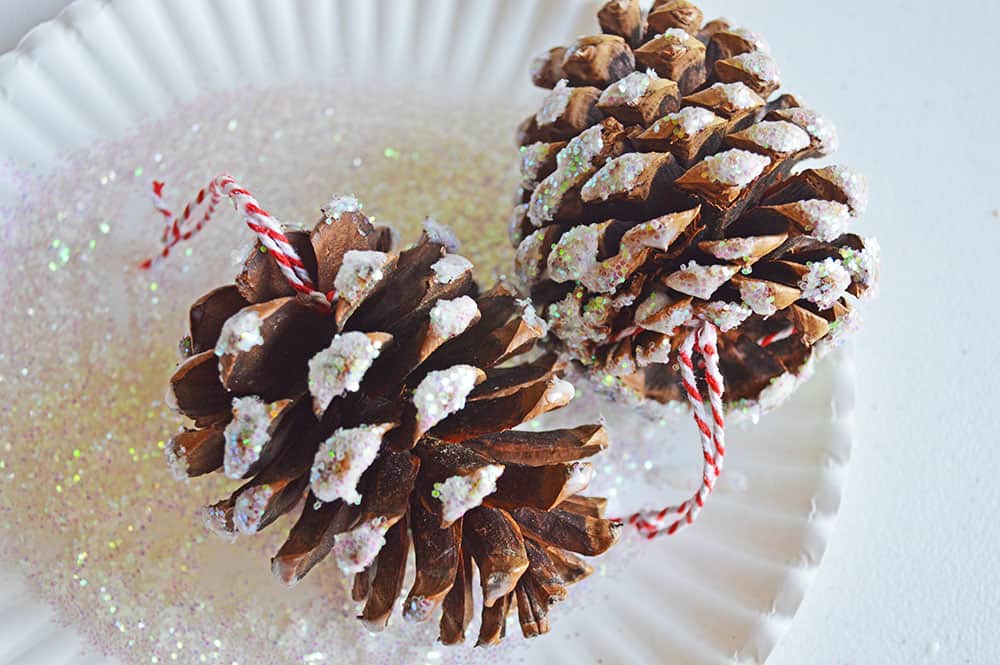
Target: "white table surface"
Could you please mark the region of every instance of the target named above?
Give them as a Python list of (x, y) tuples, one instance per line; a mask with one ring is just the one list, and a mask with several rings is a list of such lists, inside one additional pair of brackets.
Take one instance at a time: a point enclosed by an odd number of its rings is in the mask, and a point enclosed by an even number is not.
[[(848, 665), (983, 664), (1000, 662), (1000, 529), (996, 512), (1000, 505), (1000, 387), (997, 330), (1000, 318), (995, 268), (1000, 262), (1000, 142), (994, 113), (1000, 104), (1000, 55), (996, 33), (1000, 12), (998, 0), (843, 0), (838, 3), (765, 0), (752, 9), (739, 0), (702, 0), (709, 15), (727, 15), (766, 35), (782, 67), (787, 90), (806, 91), (809, 102), (837, 121), (844, 144), (838, 160), (862, 168), (872, 178), (873, 202), (862, 231), (879, 235), (884, 255), (882, 297), (867, 309), (867, 323), (858, 342), (858, 441), (838, 529), (817, 579), (790, 631), (768, 665)], [(55, 15), (67, 0), (0, 0), (0, 51), (11, 48), (32, 25)]]

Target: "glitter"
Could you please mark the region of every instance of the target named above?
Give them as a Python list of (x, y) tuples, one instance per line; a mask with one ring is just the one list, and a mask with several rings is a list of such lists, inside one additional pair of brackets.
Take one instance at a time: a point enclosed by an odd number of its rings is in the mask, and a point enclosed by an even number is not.
[(741, 37), (752, 45), (754, 50), (768, 53), (772, 52), (768, 44), (760, 35), (745, 28), (739, 27), (729, 29), (731, 34)]
[(764, 105), (765, 101), (744, 83), (740, 82), (735, 82), (731, 83), (716, 83), (708, 89), (717, 91), (721, 94), (726, 104), (734, 110), (738, 111), (756, 108)]
[(389, 425), (366, 425), (355, 428), (339, 429), (321, 444), (316, 454), (310, 473), (310, 485), (313, 492), (318, 499), (325, 502), (330, 502), (341, 499), (347, 503), (356, 505), (361, 502), (362, 496), (357, 490), (362, 475), (371, 465), (377, 457), (383, 436), (392, 427)]
[(71, 252), (70, 248), (66, 246), (62, 246), (58, 252), (58, 257), (60, 261), (64, 264), (68, 262), (71, 256)]
[(472, 271), (474, 266), (468, 259), (456, 254), (448, 254), (440, 259), (431, 266), (432, 271), (434, 272), (436, 281), (441, 284), (449, 284), (454, 282), (466, 274)]
[(458, 475), (450, 477), (441, 483), (435, 483), (432, 495), (442, 503), (442, 518), (445, 523), (450, 523), (459, 519), (468, 511), (480, 505), (485, 497), (496, 491), (496, 485), (497, 481), (504, 471), (504, 465), (486, 465), (476, 469), (469, 475)]
[(755, 280), (744, 280), (740, 283), (739, 287), (742, 300), (757, 314), (761, 316), (767, 317), (771, 316), (777, 312), (773, 290), (767, 283)]
[(839, 147), (839, 138), (836, 128), (833, 123), (814, 110), (805, 108), (792, 108), (779, 111), (778, 115), (802, 128), (814, 139), (818, 142), (822, 154), (828, 154), (836, 151)]
[(337, 195), (332, 198), (323, 210), (325, 216), (328, 223), (335, 221), (339, 221), (341, 216), (346, 213), (360, 212), (363, 208), (363, 206), (354, 195)]
[(462, 333), (478, 318), (480, 313), (476, 301), (467, 295), (453, 300), (437, 300), (429, 315), (431, 332), (442, 340), (448, 340)]
[(702, 266), (692, 260), (689, 264), (682, 266), (680, 270), (668, 276), (664, 281), (666, 285), (678, 291), (707, 301), (717, 289), (739, 271), (738, 267), (732, 266), (716, 265)]
[(309, 369), (308, 388), (313, 397), (314, 409), (317, 415), (322, 415), (334, 398), (359, 390), (361, 380), (381, 351), (383, 343), (371, 339), (362, 332), (348, 332), (335, 336), (328, 347), (315, 355), (308, 363)]
[(453, 253), (458, 252), (460, 247), (459, 241), (453, 230), (448, 226), (439, 222), (435, 218), (427, 217), (422, 224), (422, 228), (429, 241), (435, 243), (442, 245), (448, 252)]
[(270, 439), (270, 426), (279, 409), (266, 404), (257, 396), (233, 398), (232, 406), (233, 420), (225, 427), (224, 470), (226, 476), (233, 479), (243, 478), (258, 459), (263, 448)]
[(447, 369), (428, 373), (415, 390), (413, 396), (413, 403), (417, 410), (417, 429), (420, 434), (427, 431), (450, 415), (464, 408), (468, 396), (480, 380), (481, 371), (469, 365), (457, 365)]
[(268, 484), (251, 487), (241, 492), (236, 500), (233, 518), (234, 523), (239, 530), (246, 534), (256, 533), (259, 529), (268, 505), (274, 493), (273, 488)]
[(707, 157), (703, 162), (706, 175), (710, 180), (728, 186), (743, 187), (751, 183), (761, 174), (771, 161), (768, 157), (738, 149), (734, 149)]
[(352, 250), (344, 253), (343, 262), (334, 281), (334, 287), (338, 295), (347, 302), (353, 305), (361, 303), (377, 286), (384, 276), (384, 269), (390, 261), (389, 255), (383, 252)]
[(156, 282), (151, 282), (149, 285), (149, 290), (155, 293), (158, 289), (158, 283)]
[(719, 118), (716, 115), (705, 108), (694, 106), (687, 106), (674, 113), (669, 114), (654, 124), (652, 128), (655, 133), (663, 131), (662, 123), (668, 124), (674, 128), (668, 133), (676, 139), (685, 139), (693, 136), (703, 131)]
[(804, 230), (820, 240), (829, 242), (834, 240), (844, 233), (852, 218), (850, 208), (846, 205), (839, 202), (813, 199), (795, 202), (789, 205), (790, 210), (798, 213), (798, 219)]
[(731, 302), (714, 301), (709, 303), (703, 308), (701, 313), (704, 318), (718, 327), (722, 332), (726, 332), (739, 326), (754, 313), (751, 308), (741, 303)]
[(865, 176), (849, 167), (837, 165), (819, 169), (817, 174), (828, 179), (843, 192), (848, 205), (855, 216), (860, 216), (866, 211), (869, 200), (868, 184)]
[(846, 247), (840, 250), (843, 264), (853, 278), (864, 290), (862, 297), (869, 298), (876, 294), (879, 277), (881, 254), (880, 246), (876, 238), (863, 238), (863, 248), (859, 251)]
[(542, 106), (536, 115), (536, 121), (539, 126), (543, 126), (551, 124), (558, 120), (566, 110), (572, 95), (572, 88), (569, 88), (567, 79), (561, 79), (548, 95), (544, 101)]
[(388, 147), (384, 149), (383, 153), (386, 158), (393, 159), (399, 159), (400, 155), (399, 151)]
[(734, 237), (714, 242), (708, 252), (718, 259), (729, 261), (746, 260), (750, 259), (754, 250), (756, 249), (756, 240), (753, 238), (748, 238)]
[(745, 136), (753, 142), (764, 149), (783, 154), (790, 154), (807, 149), (811, 143), (809, 136), (805, 131), (793, 123), (783, 121), (760, 122), (745, 130)]
[(144, 171), (143, 167), (136, 167), (133, 172), (134, 177), (138, 178), (142, 176), (144, 172)]
[[(215, 347), (215, 355), (220, 357), (238, 352), (247, 352), (256, 346), (263, 345), (264, 341), (261, 331), (263, 322), (258, 312), (250, 308), (246, 308), (227, 319), (222, 328), (219, 339)], [(151, 290), (155, 291), (155, 283), (150, 285)]]
[(537, 185), (539, 178), (539, 173), (542, 165), (546, 163), (555, 149), (557, 144), (538, 142), (528, 146), (524, 146), (520, 149), (521, 157), (521, 166), (522, 186), (526, 189), (532, 189)]
[(581, 197), (584, 202), (591, 202), (599, 199), (605, 202), (611, 195), (626, 194), (634, 188), (639, 178), (647, 169), (658, 161), (662, 161), (664, 155), (657, 153), (628, 153), (622, 156), (609, 161), (586, 183), (581, 191)]
[[(661, 291), (653, 291), (637, 308), (635, 317), (636, 323), (645, 329), (672, 336), (676, 333), (677, 328), (689, 321), (693, 314), (693, 308), (688, 304), (677, 307), (673, 298)], [(664, 311), (668, 312), (666, 316), (661, 315)]]
[(610, 85), (601, 95), (598, 103), (603, 106), (636, 106), (647, 92), (652, 81), (656, 77), (655, 73), (645, 73), (636, 71), (617, 82)]
[(753, 51), (732, 57), (727, 61), (765, 83), (777, 84), (781, 81), (777, 64), (771, 56), (764, 52), (760, 51)]
[(48, 262), (47, 266), (50, 271), (54, 272), (58, 270), (58, 266), (55, 262), (51, 261), (49, 262)]
[(235, 131), (238, 127), (238, 122), (236, 119), (232, 119), (228, 122), (227, 126), (227, 130), (231, 132)]
[(601, 126), (597, 125), (586, 130), (569, 142), (567, 146), (557, 154), (557, 170), (544, 179), (532, 194), (529, 205), (528, 218), (537, 227), (543, 226), (547, 221), (552, 221), (564, 195), (589, 177), (594, 167), (594, 161), (601, 153), (604, 146)]
[(333, 550), (334, 557), (341, 571), (346, 574), (352, 574), (361, 572), (371, 564), (385, 543), (385, 535), (390, 527), (385, 518), (379, 517), (364, 523), (345, 533), (336, 535)]
[(833, 258), (828, 258), (824, 261), (809, 264), (807, 273), (800, 281), (798, 285), (802, 292), (802, 297), (817, 305), (822, 311), (831, 308), (840, 297), (842, 297), (851, 283), (851, 275), (842, 263)]

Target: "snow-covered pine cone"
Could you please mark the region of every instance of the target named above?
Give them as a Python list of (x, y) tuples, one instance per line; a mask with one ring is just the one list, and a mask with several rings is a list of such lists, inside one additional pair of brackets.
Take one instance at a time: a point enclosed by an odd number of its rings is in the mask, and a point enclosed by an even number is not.
[(190, 307), (190, 334), (181, 346), (186, 357), (170, 380), (169, 400), (194, 423), (171, 440), (165, 452), (176, 477), (184, 479), (218, 471), (242, 483), (230, 496), (203, 510), (208, 527), (227, 538), (256, 533), (293, 509), (302, 511), (272, 563), (273, 573), (293, 585), (328, 555), (354, 580), (354, 598), (365, 602), (361, 617), (373, 631), (385, 627), (401, 590), (410, 549), (415, 551), (416, 578), (403, 607), (404, 618), (429, 621), (441, 607), (440, 638), (447, 644), (462, 642), (473, 615), (472, 566), (478, 568), (484, 600), (478, 643), (491, 644), (503, 637), (507, 614), (516, 605), (525, 636), (547, 633), (549, 605), (566, 597), (567, 586), (589, 575), (591, 568), (580, 556), (600, 555), (616, 541), (622, 524), (603, 518), (604, 499), (581, 496), (594, 471), (585, 460), (607, 446), (607, 435), (600, 424), (547, 432), (513, 431), (515, 426), (568, 403), (575, 393), (552, 354), (521, 360), (546, 330), (529, 305), (501, 286), (480, 295), (472, 277), (472, 263), (454, 252), (454, 240), (444, 228), (431, 224), (415, 247), (392, 253), (389, 230), (373, 227), (352, 198), (334, 199), (313, 231), (287, 232), (320, 292), (336, 294), (332, 312), (294, 293), (261, 245), (253, 250), (235, 284), (214, 289)]
[(598, 13), (603, 32), (539, 56), (532, 73), (535, 84), (552, 89), (539, 111), (520, 126), (523, 186), (510, 228), (518, 275), (549, 324), (555, 347), (607, 388), (666, 403), (684, 398), (672, 354), (687, 328), (706, 318), (721, 329), (720, 356), (729, 406), (775, 406), (808, 371), (812, 360), (856, 326), (855, 299), (871, 292), (878, 278), (878, 243), (851, 232), (868, 201), (864, 176), (842, 165), (796, 170), (802, 160), (828, 155), (838, 147), (833, 124), (788, 94), (767, 101), (779, 87), (778, 69), (761, 37), (718, 19), (702, 26), (702, 11), (685, 0), (658, 0), (645, 16), (636, 0), (611, 0)]

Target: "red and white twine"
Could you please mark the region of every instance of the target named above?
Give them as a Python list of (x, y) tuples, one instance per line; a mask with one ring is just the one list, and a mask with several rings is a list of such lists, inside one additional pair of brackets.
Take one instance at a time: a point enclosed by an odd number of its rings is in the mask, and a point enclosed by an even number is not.
[[(725, 425), (723, 409), (724, 380), (719, 368), (717, 329), (712, 323), (705, 321), (700, 328), (691, 329), (684, 338), (678, 351), (681, 379), (698, 429), (702, 447), (702, 482), (692, 497), (677, 505), (655, 510), (643, 510), (632, 515), (627, 519), (645, 536), (651, 539), (663, 534), (672, 535), (685, 526), (694, 523), (714, 488), (723, 468), (725, 453)], [(695, 353), (702, 357), (711, 415), (707, 415), (704, 397), (699, 390), (696, 379), (694, 359)]]
[[(163, 199), (163, 182), (154, 182), (152, 186), (152, 198), (154, 206), (164, 218), (165, 226), (161, 237), (162, 249), (156, 256), (141, 262), (140, 268), (149, 269), (167, 257), (176, 245), (198, 233), (211, 219), (221, 198), (229, 198), (249, 228), (256, 233), (262, 245), (266, 248), (293, 289), (298, 292), (309, 296), (318, 302), (328, 304), (331, 298), (317, 290), (300, 257), (284, 233), (281, 223), (259, 205), (258, 201), (230, 175), (222, 174), (213, 179), (207, 187), (201, 189), (193, 200), (186, 205), (180, 216), (175, 216)], [(193, 215), (208, 200), (208, 207), (196, 223), (192, 223)]]

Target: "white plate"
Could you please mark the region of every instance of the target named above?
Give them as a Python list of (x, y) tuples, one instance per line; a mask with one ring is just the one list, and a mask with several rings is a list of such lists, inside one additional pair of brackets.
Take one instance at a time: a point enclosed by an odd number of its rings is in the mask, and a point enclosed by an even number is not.
[[(404, 88), (424, 91), (428, 107), (480, 113), (492, 105), (509, 121), (539, 100), (526, 75), (530, 55), (596, 29), (593, 4), (532, 0), (381, 0), (377, 2), (229, 0), (79, 0), (56, 21), (37, 27), (17, 50), (0, 58), (0, 154), (5, 160), (0, 196), (4, 237), (19, 250), (0, 254), (7, 312), (1, 324), (0, 370), (2, 403), (24, 406), (33, 389), (52, 398), (63, 384), (35, 378), (35, 358), (25, 344), (40, 319), (62, 320), (42, 302), (29, 315), (24, 292), (42, 292), (63, 279), (61, 249), (37, 244), (50, 231), (75, 238), (73, 224), (98, 224), (82, 210), (66, 219), (16, 217), (24, 191), (45, 191), (47, 174), (58, 173), (61, 185), (50, 192), (56, 210), (77, 175), (83, 197), (109, 174), (57, 172), (60, 155), (84, 149), (97, 165), (115, 150), (130, 154), (177, 129), (135, 129), (205, 95), (236, 89), (231, 101), (240, 106), (240, 128), (263, 128), (273, 108), (252, 105), (248, 86), (256, 86), (264, 100), (275, 86), (352, 81), (390, 98)], [(726, 476), (696, 527), (651, 544), (631, 539), (602, 561), (601, 573), (570, 594), (576, 598), (554, 612), (553, 635), (522, 645), (514, 627), (504, 648), (529, 663), (674, 663), (686, 665), (763, 662), (788, 627), (822, 557), (839, 504), (852, 437), (853, 365), (843, 350), (823, 362), (815, 378), (783, 407), (752, 427), (732, 431)], [(111, 663), (110, 658), (80, 658), (76, 626), (129, 663), (201, 662), (194, 654), (218, 653), (205, 662), (377, 662), (396, 643), (364, 635), (341, 643), (316, 644), (309, 625), (278, 626), (271, 661), (259, 650), (272, 636), (260, 636), (244, 654), (240, 635), (229, 632), (225, 648), (152, 650), (149, 632), (169, 630), (177, 606), (152, 607), (131, 647), (123, 635), (136, 625), (116, 626), (116, 618), (143, 606), (145, 589), (125, 586), (134, 596), (116, 598), (116, 613), (93, 591), (68, 593), (91, 561), (112, 561), (92, 553), (61, 589), (52, 575), (39, 574), (40, 560), (65, 561), (93, 539), (56, 519), (46, 540), (38, 529), (12, 534), (8, 523), (2, 547), (10, 554), (38, 553), (0, 580), (0, 664)], [(75, 247), (65, 266), (90, 261), (88, 270), (108, 272), (108, 290), (119, 304), (106, 315), (134, 334), (131, 308), (148, 304), (144, 281), (120, 270), (150, 243), (142, 224), (153, 224), (141, 188), (154, 167), (173, 177), (169, 198), (182, 197), (214, 168), (231, 167), (253, 180), (285, 168), (293, 174), (297, 156), (256, 136), (242, 139), (257, 159), (238, 165), (216, 165), (210, 156), (190, 154), (187, 168), (145, 160), (146, 176), (134, 176), (135, 196), (124, 200), (118, 227), (96, 250)], [(596, 487), (613, 495), (616, 510), (626, 511), (674, 486), (673, 498), (697, 478), (697, 446), (692, 427), (683, 419), (654, 428), (617, 406), (593, 406), (583, 399), (567, 417), (580, 421), (603, 409), (613, 428), (613, 444)], [(170, 482), (161, 460), (141, 460), (133, 470), (110, 468), (96, 495), (55, 495), (43, 487), (45, 510), (71, 500), (70, 512), (86, 510), (86, 501), (117, 501), (133, 483)], [(189, 555), (203, 573), (231, 567), (267, 571), (262, 548), (223, 549), (211, 542)], [(374, 188), (368, 204), (394, 212), (405, 207), (404, 194), (421, 213), (434, 204), (440, 181)], [(305, 215), (321, 201), (287, 202), (327, 194), (328, 178), (272, 189), (268, 200), (285, 206), (282, 215)], [(0, 467), (0, 510), (25, 509), (30, 469)], [(12, 461), (28, 459), (24, 446), (49, 446), (54, 454), (69, 454), (78, 443), (70, 437), (13, 438), (4, 455)], [(427, 663), (508, 660), (504, 649), (488, 654), (427, 646), (420, 651)], [(320, 574), (291, 594), (257, 590), (289, 613), (336, 576)], [(183, 302), (211, 284), (193, 284), (190, 274), (161, 275), (163, 299)], [(185, 530), (194, 505), (180, 500), (156, 514), (156, 528)], [(446, 116), (428, 119), (428, 135), (442, 141), (472, 126)], [(362, 140), (411, 140), (391, 126), (357, 121)], [(171, 547), (162, 547), (135, 559), (147, 572), (175, 565)], [(507, 201), (508, 181), (498, 175), (477, 185), (484, 200)], [(331, 104), (356, 115), (366, 100), (346, 85)], [(58, 410), (38, 426), (43, 433), (80, 425)], [(455, 164), (437, 171), (433, 156), (416, 170), (429, 177), (456, 177)], [(62, 629), (30, 588), (41, 589), (71, 626)], [(498, 139), (465, 136), (466, 151), (495, 148)], [(145, 444), (116, 433), (110, 455)], [(497, 258), (472, 237), (470, 256), (488, 264)], [(61, 352), (85, 353), (83, 341), (61, 335)], [(199, 129), (207, 142), (228, 130), (224, 120)], [(238, 617), (253, 610), (215, 608), (208, 618)], [(164, 312), (165, 326), (180, 327), (178, 304)], [(319, 145), (329, 141), (319, 113), (314, 119)], [(205, 236), (237, 247), (240, 242), (212, 229)], [(457, 94), (469, 104), (433, 106)], [(151, 573), (142, 578), (162, 592), (163, 584)], [(99, 142), (127, 137), (128, 141), (110, 149)], [(159, 390), (155, 372), (142, 390)], [(154, 639), (158, 649), (168, 643), (165, 632)], [(18, 570), (32, 574), (27, 586)], [(31, 376), (17, 378), (22, 364)]]

